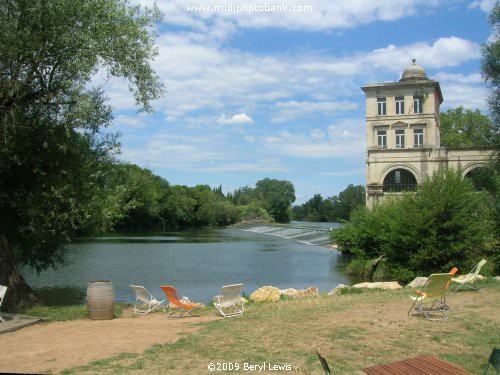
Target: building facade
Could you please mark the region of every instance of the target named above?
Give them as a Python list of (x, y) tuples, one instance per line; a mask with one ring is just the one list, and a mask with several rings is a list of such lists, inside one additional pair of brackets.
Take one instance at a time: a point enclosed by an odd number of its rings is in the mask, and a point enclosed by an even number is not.
[(366, 95), (366, 141), (367, 153), (366, 182), (367, 206), (371, 207), (374, 203), (392, 195), (414, 190), (436, 171), (442, 167), (449, 166), (460, 169), (464, 176), (475, 169), (486, 165), (493, 155), (494, 151), (485, 149), (453, 149), (441, 147), (439, 115), (443, 98), (439, 83), (428, 78), (424, 70), (413, 59), (413, 64), (403, 72), (401, 80), (395, 82), (370, 84), (362, 88)]

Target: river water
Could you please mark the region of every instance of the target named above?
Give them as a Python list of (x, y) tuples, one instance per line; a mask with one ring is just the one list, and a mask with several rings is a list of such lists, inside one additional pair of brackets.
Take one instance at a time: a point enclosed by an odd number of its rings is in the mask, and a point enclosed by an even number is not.
[(165, 298), (159, 285), (174, 285), (180, 293), (194, 301), (208, 303), (218, 294), (221, 286), (243, 282), (245, 294), (250, 294), (260, 286), (271, 285), (281, 289), (288, 288), (303, 289), (314, 285), (322, 291), (328, 291), (340, 283), (350, 284), (342, 269), (344, 261), (340, 253), (328, 247), (307, 245), (290, 239), (267, 235), (230, 227), (231, 228), (203, 229), (178, 232), (115, 234), (89, 239), (79, 239), (68, 246), (67, 263), (54, 270), (50, 269), (38, 274), (27, 267), (20, 270), (43, 302), (49, 305), (59, 305), (85, 303), (87, 282), (98, 280), (112, 280), (115, 292), (115, 299), (120, 302), (134, 302), (135, 296), (128, 285), (143, 285), (157, 298)]

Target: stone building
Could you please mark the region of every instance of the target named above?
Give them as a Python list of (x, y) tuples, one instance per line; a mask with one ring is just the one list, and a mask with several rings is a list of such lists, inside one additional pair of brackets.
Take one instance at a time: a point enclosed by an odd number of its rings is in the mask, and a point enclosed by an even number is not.
[(397, 195), (404, 191), (414, 190), (436, 171), (443, 166), (451, 166), (460, 169), (465, 176), (476, 168), (484, 166), (491, 158), (495, 151), (484, 149), (441, 148), (439, 114), (443, 98), (439, 83), (428, 78), (423, 68), (416, 64), (415, 58), (412, 65), (403, 71), (402, 78), (397, 82), (369, 84), (361, 89), (366, 93), (366, 137), (367, 157), (366, 180), (367, 206), (371, 207), (373, 203), (391, 195)]

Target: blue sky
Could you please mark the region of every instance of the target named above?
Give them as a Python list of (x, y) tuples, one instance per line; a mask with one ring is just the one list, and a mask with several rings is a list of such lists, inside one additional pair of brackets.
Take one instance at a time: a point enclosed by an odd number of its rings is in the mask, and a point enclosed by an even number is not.
[[(152, 64), (166, 86), (166, 96), (153, 103), (156, 113), (139, 115), (125, 82), (113, 78), (104, 85), (116, 118), (109, 131), (121, 133), (122, 152), (121, 159), (150, 169), (173, 184), (222, 186), (224, 193), (245, 186), (252, 186), (264, 177), (290, 180), (295, 186), (298, 205), (318, 193), (326, 197), (338, 194), (350, 184), (365, 184), (365, 110), (364, 95), (360, 87), (373, 82), (397, 81), (413, 57), (426, 70), (428, 77), (440, 82), (444, 98), (442, 110), (459, 106), (486, 111), (487, 89), (480, 74), (481, 44), (492, 37), (487, 17), (495, 1), (437, 0), (343, 0), (235, 1), (158, 0), (157, 4), (164, 13), (163, 21), (158, 27), (158, 55)], [(309, 6), (313, 11), (295, 12), (244, 12), (187, 11), (188, 6), (265, 5)], [(141, 5), (148, 5), (150, 1), (140, 1)]]

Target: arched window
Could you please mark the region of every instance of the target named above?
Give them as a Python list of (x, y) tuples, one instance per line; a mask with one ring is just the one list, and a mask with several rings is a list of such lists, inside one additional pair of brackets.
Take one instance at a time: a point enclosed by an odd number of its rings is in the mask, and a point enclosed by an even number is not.
[(383, 192), (393, 192), (412, 191), (416, 189), (417, 183), (415, 178), (412, 173), (406, 170), (402, 169), (397, 169), (392, 171), (385, 177), (383, 185)]

